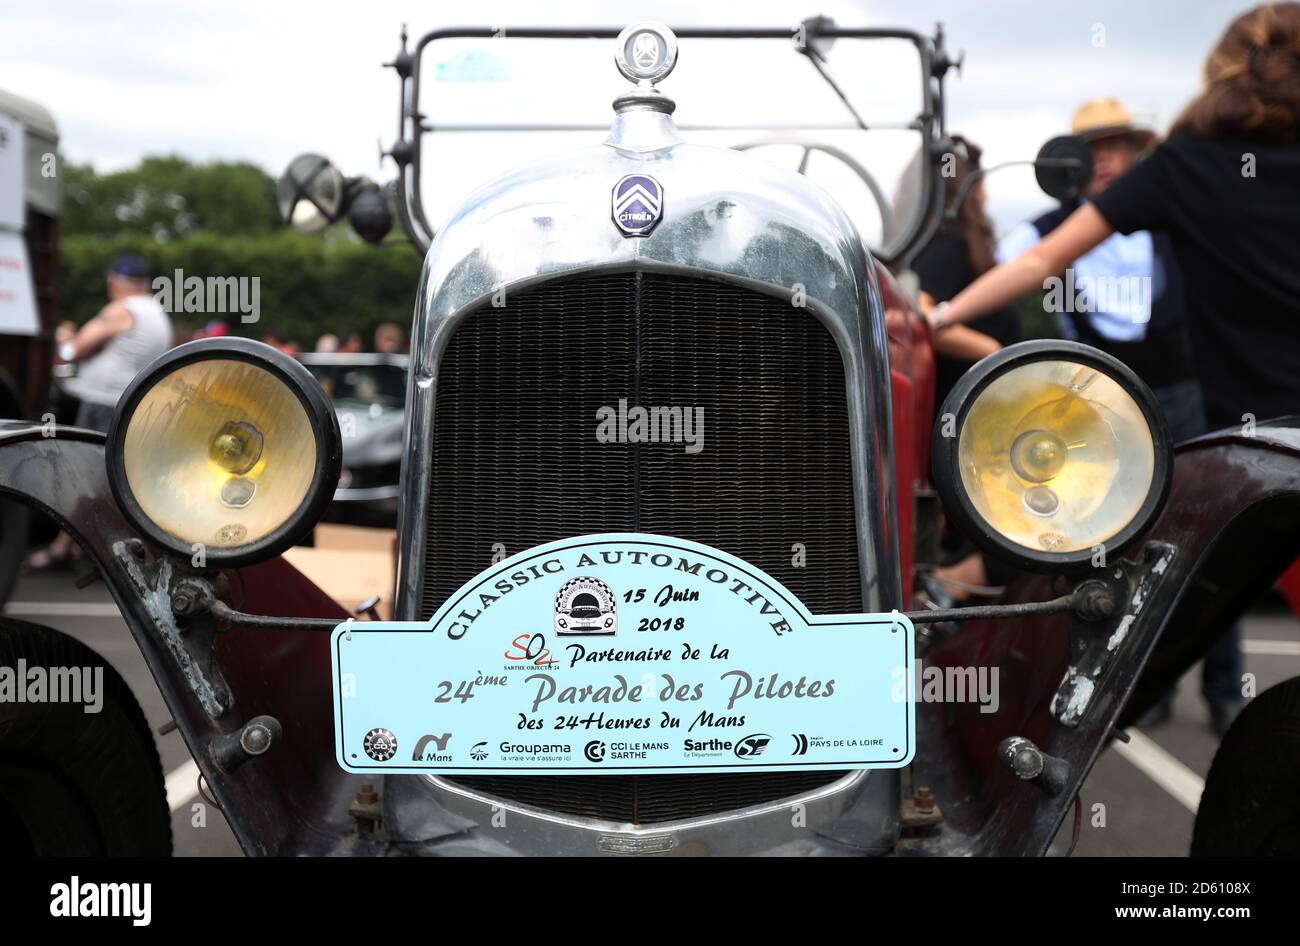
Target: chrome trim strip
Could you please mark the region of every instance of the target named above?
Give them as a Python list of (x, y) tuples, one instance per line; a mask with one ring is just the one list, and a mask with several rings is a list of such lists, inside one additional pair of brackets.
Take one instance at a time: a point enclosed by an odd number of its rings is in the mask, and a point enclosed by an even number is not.
[(400, 486), (395, 484), (382, 486), (355, 488), (349, 487), (336, 489), (333, 499), (334, 502), (365, 502), (397, 499), (400, 494)]
[(357, 365), (362, 366), (387, 365), (403, 369), (409, 368), (409, 356), (404, 354), (391, 354), (372, 352), (345, 353), (339, 352), (304, 352), (294, 356), (304, 365), (341, 366)]
[(387, 778), (384, 796), (386, 822), (399, 843), (415, 843), (424, 849), (416, 853), (465, 853), (537, 856), (580, 856), (641, 853), (662, 853), (724, 856), (789, 854), (858, 855), (888, 853), (897, 838), (898, 781), (882, 772), (856, 771), (810, 792), (721, 813), (669, 822), (633, 824), (567, 815), (485, 795), (435, 776)]

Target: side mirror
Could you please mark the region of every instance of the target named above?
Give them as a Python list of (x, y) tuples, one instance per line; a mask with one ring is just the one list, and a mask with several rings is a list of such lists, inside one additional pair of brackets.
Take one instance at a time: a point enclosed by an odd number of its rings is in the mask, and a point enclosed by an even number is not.
[(309, 234), (319, 233), (346, 216), (357, 234), (371, 244), (381, 244), (392, 227), (393, 219), (388, 196), (377, 184), (367, 178), (346, 178), (328, 159), (316, 154), (307, 153), (294, 158), (277, 182), (277, 201), (282, 218), (300, 233)]
[(1042, 190), (1061, 203), (1080, 197), (1091, 178), (1093, 166), (1091, 148), (1081, 139), (1070, 134), (1051, 138), (1042, 146), (1034, 162), (1036, 180)]
[(282, 218), (299, 232), (310, 234), (321, 232), (342, 217), (346, 202), (346, 181), (341, 173), (326, 157), (308, 152), (294, 158), (277, 182), (277, 201)]

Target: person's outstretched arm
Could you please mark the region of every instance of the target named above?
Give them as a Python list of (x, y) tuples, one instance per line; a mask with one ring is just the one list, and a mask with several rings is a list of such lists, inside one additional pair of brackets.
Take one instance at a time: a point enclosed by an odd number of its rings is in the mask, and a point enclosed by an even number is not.
[[(933, 343), (935, 352), (940, 355), (958, 360), (974, 362), (1000, 350), (1002, 346), (1000, 342), (988, 335), (964, 325), (952, 325), (940, 333), (936, 333)], [(928, 319), (936, 301), (928, 293), (921, 291), (918, 298), (920, 308)]]
[(938, 328), (970, 321), (1017, 300), (1028, 293), (1042, 288), (1046, 279), (1062, 272), (1078, 258), (1109, 237), (1115, 231), (1090, 203), (1085, 203), (1052, 232), (1013, 260), (990, 269), (950, 300), (948, 305), (935, 310), (940, 320)]

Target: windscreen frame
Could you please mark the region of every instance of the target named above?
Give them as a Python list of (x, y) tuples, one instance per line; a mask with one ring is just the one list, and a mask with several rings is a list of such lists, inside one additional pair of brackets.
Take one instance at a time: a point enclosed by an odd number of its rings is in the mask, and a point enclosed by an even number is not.
[[(581, 39), (614, 41), (621, 30), (616, 27), (458, 27), (432, 30), (419, 37), (412, 51), (406, 49), (406, 32), (402, 33), (402, 48), (392, 66), (401, 78), (401, 101), (398, 140), (387, 154), (399, 165), (398, 192), (399, 217), (405, 231), (419, 252), (426, 253), (436, 233), (425, 210), (420, 184), (423, 166), (424, 137), (435, 132), (421, 108), (421, 75), (425, 52), (436, 41), (454, 39)], [(815, 40), (856, 39), (889, 39), (906, 41), (914, 46), (920, 59), (922, 84), (921, 109), (914, 122), (922, 137), (921, 210), (909, 222), (889, 255), (876, 254), (891, 269), (904, 270), (932, 236), (942, 221), (944, 188), (940, 175), (941, 156), (952, 147), (946, 130), (944, 77), (954, 62), (946, 55), (941, 25), (932, 37), (908, 29), (839, 27), (816, 19), (803, 24), (809, 46)], [(778, 27), (671, 27), (678, 39), (793, 40), (797, 31)]]

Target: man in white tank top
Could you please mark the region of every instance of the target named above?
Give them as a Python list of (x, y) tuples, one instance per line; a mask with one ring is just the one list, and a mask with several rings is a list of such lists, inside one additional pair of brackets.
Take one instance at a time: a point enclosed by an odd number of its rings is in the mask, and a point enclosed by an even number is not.
[(108, 304), (82, 327), (73, 339), (60, 348), (60, 356), (66, 361), (77, 363), (77, 374), (64, 385), (81, 403), (76, 420), (76, 426), (106, 431), (118, 399), (138, 372), (171, 347), (173, 332), (169, 315), (151, 294), (151, 273), (146, 262), (133, 253), (116, 259), (107, 275)]

